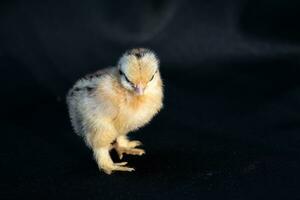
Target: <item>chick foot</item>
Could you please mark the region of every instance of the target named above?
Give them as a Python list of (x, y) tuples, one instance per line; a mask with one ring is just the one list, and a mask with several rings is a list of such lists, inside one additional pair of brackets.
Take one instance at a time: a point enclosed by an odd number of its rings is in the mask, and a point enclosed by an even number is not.
[(139, 141), (135, 140), (134, 141), (130, 141), (124, 145), (125, 144), (120, 145), (119, 143), (115, 143), (114, 147), (119, 156), (120, 160), (121, 159), (123, 158), (123, 154), (137, 155), (141, 156), (141, 155), (145, 154), (145, 152), (144, 150), (139, 148), (134, 148), (143, 144)]
[(130, 148), (134, 148), (142, 145), (142, 142), (141, 142), (137, 140), (131, 140), (133, 141), (128, 141), (128, 144), (127, 142), (126, 147)]
[(114, 171), (126, 171), (130, 172), (135, 170), (136, 169), (129, 167), (125, 166), (123, 166), (127, 164), (127, 162), (122, 162), (118, 163), (112, 163), (108, 165), (105, 165), (101, 166), (101, 168), (106, 174), (110, 174)]
[(106, 174), (110, 174), (114, 171), (130, 171), (128, 172), (134, 171), (134, 168), (129, 167), (125, 166), (128, 163), (126, 162), (114, 163), (111, 158), (109, 152), (109, 147), (101, 147), (103, 148), (95, 149), (94, 150), (94, 155), (98, 165), (99, 169), (104, 171)]
[(118, 154), (120, 159), (124, 158), (123, 157), (124, 152), (125, 154), (134, 155), (138, 155), (140, 156), (146, 153), (145, 152), (143, 149), (135, 148), (129, 149), (123, 148), (120, 148), (116, 149), (116, 150)]

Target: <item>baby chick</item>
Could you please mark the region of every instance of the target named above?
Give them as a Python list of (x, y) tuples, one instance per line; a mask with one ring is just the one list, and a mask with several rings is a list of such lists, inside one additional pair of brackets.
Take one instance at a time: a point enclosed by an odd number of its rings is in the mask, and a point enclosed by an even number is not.
[(72, 89), (68, 93), (67, 98), (67, 102), (72, 125), (76, 133), (84, 138), (86, 143), (93, 151), (95, 159), (100, 169), (109, 175), (114, 171), (133, 171), (134, 168), (126, 166), (127, 162), (114, 163), (111, 158), (109, 153), (111, 149), (115, 149), (122, 160), (123, 154), (141, 155), (145, 153), (144, 149), (136, 148), (142, 144), (138, 140), (130, 141), (126, 135), (130, 132), (138, 129), (143, 126), (151, 120), (155, 114), (157, 114), (163, 105), (163, 86), (159, 70), (159, 62), (155, 54), (147, 49), (140, 48), (127, 51), (119, 60), (117, 66), (98, 71), (83, 78), (76, 82)]

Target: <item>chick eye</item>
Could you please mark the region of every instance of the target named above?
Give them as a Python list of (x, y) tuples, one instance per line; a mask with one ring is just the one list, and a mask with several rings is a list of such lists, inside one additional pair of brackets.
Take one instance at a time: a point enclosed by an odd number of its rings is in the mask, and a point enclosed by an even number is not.
[(155, 75), (157, 71), (155, 71), (155, 72), (149, 81), (149, 82), (153, 80)]
[(120, 75), (124, 76), (126, 81), (132, 85), (134, 84), (127, 78), (127, 77), (124, 73), (123, 71), (119, 70)]

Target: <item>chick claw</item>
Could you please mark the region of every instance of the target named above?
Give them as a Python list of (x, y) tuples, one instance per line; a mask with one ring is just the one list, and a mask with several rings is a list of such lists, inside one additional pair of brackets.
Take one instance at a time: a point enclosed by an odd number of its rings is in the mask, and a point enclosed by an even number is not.
[(127, 162), (121, 162), (119, 163), (113, 163), (113, 164), (108, 166), (104, 166), (102, 167), (103, 171), (107, 174), (111, 174), (114, 171), (126, 171), (130, 172), (135, 170), (134, 168), (123, 166), (127, 164)]

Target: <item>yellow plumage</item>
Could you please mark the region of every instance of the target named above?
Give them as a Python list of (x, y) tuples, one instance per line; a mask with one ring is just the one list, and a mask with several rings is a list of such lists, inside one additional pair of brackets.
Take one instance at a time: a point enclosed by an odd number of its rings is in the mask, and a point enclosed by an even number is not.
[[(144, 150), (137, 148), (142, 143), (138, 141), (129, 141), (126, 136), (129, 132), (137, 129), (149, 122), (152, 118), (162, 107), (163, 92), (161, 79), (158, 66), (158, 60), (152, 51), (145, 49), (134, 49), (125, 53), (121, 58), (117, 67), (110, 68), (103, 71), (98, 71), (95, 76), (91, 75), (89, 79), (82, 79), (78, 81), (68, 95), (67, 102), (68, 102), (70, 114), (75, 131), (84, 137), (87, 143), (93, 150), (95, 157), (100, 169), (109, 174), (113, 171), (131, 171), (135, 169), (125, 166), (128, 162), (114, 163), (111, 159), (109, 152), (112, 148), (116, 149), (121, 159), (123, 153), (136, 155), (140, 155), (144, 154)], [(75, 88), (82, 88), (74, 92)], [(90, 87), (87, 89), (83, 88)]]

